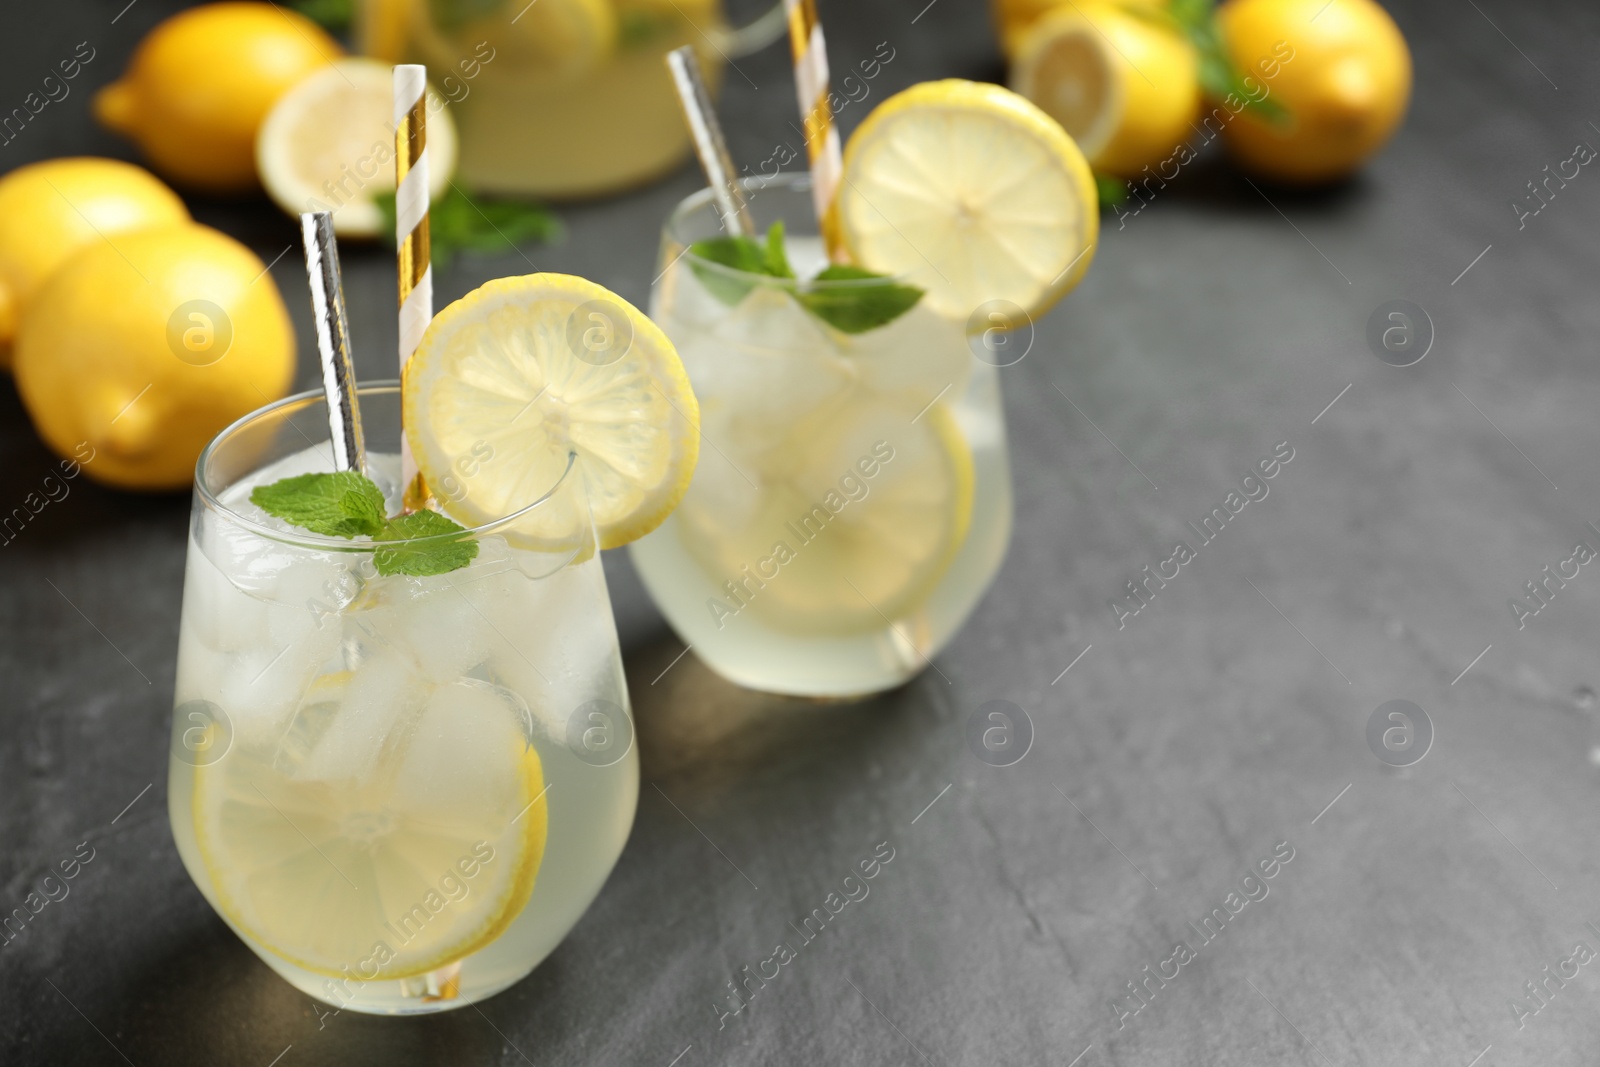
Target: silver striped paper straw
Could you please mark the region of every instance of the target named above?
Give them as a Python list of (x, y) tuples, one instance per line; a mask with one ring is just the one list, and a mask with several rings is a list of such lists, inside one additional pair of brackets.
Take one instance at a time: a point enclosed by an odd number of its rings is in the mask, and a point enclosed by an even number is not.
[(812, 188), (816, 214), (831, 256), (837, 257), (839, 253), (836, 235), (832, 233), (831, 209), (841, 179), (842, 157), (839, 137), (828, 100), (830, 93), (830, 75), (824, 38), (813, 0), (785, 0), (798, 97), (811, 172)]
[(328, 411), (331, 444), (336, 469), (366, 473), (366, 456), (350, 345), (338, 254), (331, 212), (319, 211), (300, 215), (302, 235), (315, 319), (318, 347)]
[(725, 229), (732, 236), (750, 236), (755, 229), (742, 188), (736, 180), (733, 164), (694, 50), (686, 45), (673, 50), (666, 57), (699, 160), (705, 173)]
[[(405, 368), (433, 317), (433, 303), (429, 225), (429, 167), (426, 132), (426, 67), (414, 64), (404, 64), (393, 67), (393, 90), (396, 174), (396, 234), (398, 265), (399, 331), (399, 367), (403, 381)], [(401, 454), (403, 505), (407, 513), (425, 506), (429, 493), (415, 463), (406, 436), (402, 433)]]

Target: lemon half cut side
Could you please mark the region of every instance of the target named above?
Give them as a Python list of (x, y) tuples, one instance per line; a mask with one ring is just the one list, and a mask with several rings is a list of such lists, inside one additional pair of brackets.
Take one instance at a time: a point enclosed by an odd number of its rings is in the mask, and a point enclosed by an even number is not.
[[(384, 216), (375, 199), (382, 193), (394, 194), (395, 181), (392, 66), (370, 59), (350, 57), (328, 65), (300, 82), (276, 103), (262, 125), (256, 141), (257, 164), (265, 190), (279, 207), (294, 217), (305, 211), (330, 210), (338, 236), (377, 237), (383, 230)], [(427, 123), (430, 197), (437, 199), (447, 188), (456, 165), (458, 140), (453, 120), (437, 94), (430, 89)]]
[(1011, 87), (1039, 106), (1073, 136), (1094, 170), (1132, 179), (1174, 153), (1195, 132), (1191, 124), (1201, 109), (1198, 52), (1176, 27), (1104, 2), (1059, 8), (1025, 30), (1011, 73)]

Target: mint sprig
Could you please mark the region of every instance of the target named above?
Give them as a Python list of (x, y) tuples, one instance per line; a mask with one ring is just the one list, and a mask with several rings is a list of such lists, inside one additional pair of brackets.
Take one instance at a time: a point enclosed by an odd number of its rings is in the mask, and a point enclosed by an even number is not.
[(728, 306), (736, 306), (760, 283), (704, 265), (709, 262), (748, 275), (771, 277), (785, 282), (778, 287), (790, 292), (807, 311), (841, 332), (857, 335), (884, 326), (917, 305), (925, 291), (917, 287), (900, 284), (886, 276), (852, 266), (834, 264), (821, 272), (811, 281), (824, 282), (848, 281), (865, 283), (846, 287), (814, 287), (797, 279), (786, 255), (784, 226), (781, 221), (771, 225), (763, 242), (741, 236), (720, 237), (694, 243), (689, 250), (696, 258), (690, 261), (691, 270), (711, 295)]
[(342, 33), (350, 29), (355, 19), (355, 0), (294, 0), (292, 6), (297, 11), (332, 33)]
[(1124, 179), (1097, 171), (1094, 175), (1096, 185), (1099, 205), (1102, 209), (1115, 207), (1129, 200), (1128, 184)]
[(418, 544), (408, 542), (466, 532), (465, 528), (437, 512), (427, 510), (386, 518), (383, 494), (369, 478), (356, 472), (304, 474), (254, 488), (249, 499), (267, 513), (314, 533), (351, 539), (364, 535), (374, 541), (374, 565), (380, 575), (432, 576), (466, 567), (479, 553), (479, 544), (467, 538)]
[(847, 281), (869, 282), (876, 281), (881, 284), (851, 286), (846, 288), (802, 289), (796, 294), (800, 303), (817, 316), (845, 333), (860, 334), (886, 325), (913, 307), (925, 293), (921, 288), (893, 283), (874, 273), (849, 265), (833, 265), (819, 273), (815, 280), (824, 282)]
[(399, 574), (426, 576), (441, 574), (465, 567), (478, 555), (479, 545), (473, 540), (458, 540), (426, 545), (407, 544), (408, 541), (464, 531), (463, 527), (438, 512), (426, 509), (387, 520), (376, 539), (380, 544), (374, 553), (374, 564), (381, 575)]
[[(511, 250), (526, 242), (548, 243), (558, 239), (563, 232), (561, 223), (551, 211), (541, 205), (517, 200), (476, 198), (453, 186), (431, 204), (429, 210), (431, 263), (442, 268), (447, 266), (459, 252), (493, 253)], [(395, 194), (388, 191), (373, 198), (384, 218), (383, 233), (394, 233), (396, 218)]]
[(1230, 57), (1215, 17), (1216, 0), (1173, 0), (1166, 10), (1129, 5), (1124, 9), (1136, 17), (1162, 21), (1187, 36), (1199, 54), (1199, 80), (1204, 91), (1215, 100), (1222, 100), (1231, 92), (1243, 100), (1245, 106), (1269, 121), (1279, 124), (1289, 121), (1289, 112), (1269, 96), (1254, 99), (1244, 82), (1244, 75)]

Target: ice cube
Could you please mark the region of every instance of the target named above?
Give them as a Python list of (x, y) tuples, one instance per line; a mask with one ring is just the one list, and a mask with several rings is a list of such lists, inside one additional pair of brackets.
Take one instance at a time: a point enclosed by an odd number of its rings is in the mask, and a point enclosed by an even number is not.
[(855, 370), (841, 355), (828, 331), (788, 293), (770, 287), (754, 290), (710, 328), (678, 331), (674, 339), (697, 392), (708, 439), (737, 463), (750, 462), (761, 453), (782, 443), (801, 420), (830, 404), (854, 385)]
[(861, 334), (843, 336), (840, 347), (857, 369), (863, 389), (884, 397), (901, 399), (915, 414), (941, 394), (947, 402), (959, 396), (964, 388), (973, 358), (961, 327), (940, 317), (922, 302), (883, 327)]
[(402, 734), (434, 689), (404, 656), (386, 649), (373, 654), (335, 691), (314, 690), (297, 710), (296, 719), (280, 751), (279, 764), (300, 779), (321, 781), (360, 781), (371, 777), (387, 742), (400, 743)]
[(453, 681), (483, 662), (489, 655), (486, 621), (474, 602), (480, 580), (477, 566), (443, 575), (419, 578), (394, 576), (370, 582), (367, 593), (349, 617), (350, 625), (405, 660), (422, 676), (437, 684)]
[(269, 640), (266, 604), (238, 588), (216, 565), (190, 535), (184, 585), (182, 617), (186, 628), (197, 642), (219, 652), (231, 652), (260, 646)]
[(199, 698), (219, 706), (233, 725), (236, 743), (252, 746), (268, 744), (285, 730), (288, 720), (318, 676), (338, 655), (340, 632), (336, 625), (326, 626), (288, 644), (277, 646), (264, 642), (229, 651), (218, 651), (203, 639), (198, 625), (186, 617), (181, 628), (176, 700), (179, 704)]
[(480, 818), (498, 810), (509, 819), (520, 813), (509, 804), (525, 805), (517, 780), (522, 745), (527, 743), (528, 711), (526, 702), (518, 694), (500, 686), (471, 678), (432, 690), (419, 717), (394, 780), (393, 802), (402, 808), (429, 813), (460, 811), (471, 812)]
[(497, 642), (493, 645), (489, 665), (494, 674), (526, 699), (539, 735), (564, 741), (568, 717), (584, 702), (598, 698), (616, 699), (614, 677), (620, 658), (600, 561), (591, 560), (541, 580), (503, 583), (502, 595), (494, 604)]

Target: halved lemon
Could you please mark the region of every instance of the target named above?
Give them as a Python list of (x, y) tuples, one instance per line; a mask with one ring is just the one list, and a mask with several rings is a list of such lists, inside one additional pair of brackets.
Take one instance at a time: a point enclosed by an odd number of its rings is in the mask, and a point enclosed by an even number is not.
[[(602, 287), (578, 277), (547, 273), (493, 280), (438, 313), (403, 374), (405, 431), (420, 472), (431, 487), (453, 486), (439, 501), (450, 516), (472, 528), (525, 509), (560, 482), (575, 454), (587, 497), (587, 509), (604, 549), (621, 546), (655, 529), (679, 503), (693, 474), (699, 449), (699, 407), (676, 350), (659, 328), (633, 306)], [(516, 523), (510, 534), (527, 547), (557, 549), (571, 545), (575, 518), (569, 505), (535, 508)]]
[(1092, 173), (1079, 148), (1054, 120), (1023, 98), (999, 86), (953, 79), (918, 84), (885, 101), (857, 129), (844, 152), (843, 179), (831, 216), (848, 251), (860, 266), (885, 274), (914, 276), (929, 292), (927, 300), (943, 317), (966, 320), (991, 300), (1012, 302), (1028, 315), (1038, 315), (1078, 283), (1091, 262), (1098, 235), (1098, 199)]
[[(383, 215), (376, 203), (378, 194), (395, 192), (392, 66), (373, 59), (352, 58), (338, 61), (308, 76), (275, 104), (257, 135), (256, 156), (262, 183), (275, 203), (291, 215), (318, 210), (331, 210), (337, 235), (378, 237), (383, 229)], [(436, 198), (447, 188), (457, 161), (457, 138), (454, 123), (442, 100), (430, 90), (427, 126), (430, 196)]]
[(1171, 155), (1189, 138), (1201, 105), (1198, 51), (1180, 32), (1175, 21), (1129, 11), (1115, 4), (1085, 0), (1085, 4), (1058, 8), (1028, 28), (1021, 37), (1011, 75), (1011, 87), (1047, 112), (1073, 137), (1094, 169), (1131, 179)]
[[(799, 423), (788, 439), (750, 461), (737, 477), (718, 478), (720, 491), (691, 496), (679, 513), (686, 545), (708, 572), (744, 583), (740, 595), (773, 627), (794, 632), (834, 635), (876, 629), (915, 613), (948, 570), (970, 529), (974, 490), (974, 463), (964, 435), (946, 406), (938, 403), (914, 418), (904, 405), (858, 392), (855, 399)], [(731, 612), (742, 607), (731, 600), (724, 605)]]
[(322, 727), (352, 712), (337, 707), (341, 693), (313, 694), (298, 712), (295, 728), (312, 736), (304, 763), (238, 748), (194, 773), (193, 808), (198, 848), (221, 911), (240, 932), (281, 958), (313, 972), (368, 981), (419, 975), (465, 957), (499, 937), (526, 905), (532, 893), (545, 847), (548, 815), (542, 764), (513, 708), (488, 684), (464, 680), (435, 690), (414, 720), (390, 725), (377, 761), (317, 749), (349, 746), (349, 731)]

